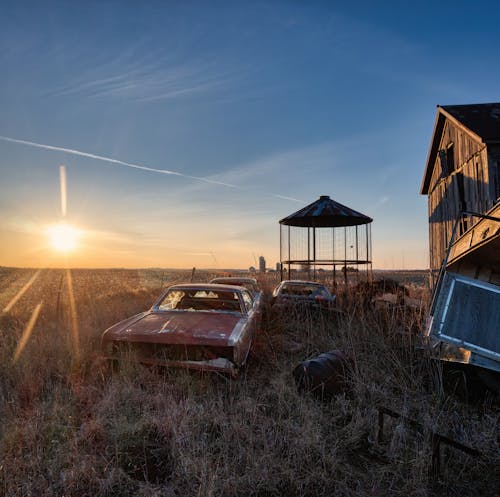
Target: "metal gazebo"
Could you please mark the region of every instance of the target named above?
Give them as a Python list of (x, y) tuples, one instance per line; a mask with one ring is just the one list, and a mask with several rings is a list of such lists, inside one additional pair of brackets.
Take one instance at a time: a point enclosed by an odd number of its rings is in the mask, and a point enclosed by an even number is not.
[(288, 270), (288, 278), (292, 279), (293, 272), (297, 276), (293, 279), (300, 279), (303, 274), (307, 275), (307, 279), (317, 280), (319, 275), (323, 278), (330, 274), (335, 285), (339, 267), (346, 285), (348, 281), (348, 274), (352, 274), (358, 281), (361, 274), (365, 274), (367, 282), (372, 280), (371, 224), (373, 219), (333, 200), (329, 196), (323, 195), (319, 199), (296, 212), (280, 220), (280, 246), (281, 280), (283, 280), (284, 271)]

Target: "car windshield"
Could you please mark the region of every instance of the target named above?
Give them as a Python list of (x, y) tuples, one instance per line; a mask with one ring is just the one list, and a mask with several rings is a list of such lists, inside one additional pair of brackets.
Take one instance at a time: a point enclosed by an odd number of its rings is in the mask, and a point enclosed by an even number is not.
[(187, 289), (171, 289), (164, 297), (158, 305), (158, 310), (176, 310), (221, 312), (222, 311), (241, 313), (241, 307), (239, 297), (237, 292), (225, 291), (220, 291), (197, 289), (193, 290)]

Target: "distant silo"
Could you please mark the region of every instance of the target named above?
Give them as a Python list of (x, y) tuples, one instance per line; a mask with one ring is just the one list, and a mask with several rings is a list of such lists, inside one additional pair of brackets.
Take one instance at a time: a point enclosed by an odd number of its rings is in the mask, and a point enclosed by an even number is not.
[(259, 259), (259, 272), (264, 273), (266, 272), (266, 262), (264, 256), (260, 256)]

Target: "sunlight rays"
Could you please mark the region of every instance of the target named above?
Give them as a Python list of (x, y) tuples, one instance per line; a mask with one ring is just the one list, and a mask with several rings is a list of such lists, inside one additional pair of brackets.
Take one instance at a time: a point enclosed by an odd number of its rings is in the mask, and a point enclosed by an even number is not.
[(32, 313), (29, 321), (16, 348), (13, 358), (13, 364), (16, 363), (25, 347), (28, 342), (41, 310), (43, 302), (39, 302), (35, 308)]
[[(68, 267), (65, 271), (68, 295), (69, 313), (69, 326), (71, 334), (71, 347), (73, 350), (73, 357), (76, 365), (80, 365), (80, 346), (79, 325), (77, 313), (77, 306), (74, 291), (73, 279), (71, 271)], [(24, 330), (15, 351), (12, 361), (14, 365), (18, 361), (30, 338), (38, 318), (44, 302), (40, 301), (36, 306), (31, 315), (29, 321)], [(42, 270), (38, 270), (3, 310), (4, 313), (10, 311), (15, 304), (21, 297), (32, 285)]]
[(8, 313), (17, 302), (32, 285), (36, 280), (40, 274), (42, 270), (43, 269), (38, 269), (32, 276), (30, 279), (19, 291), (10, 301), (4, 308), (2, 311), (4, 313)]
[[(80, 235), (80, 231), (74, 227), (63, 222), (47, 227), (46, 231), (51, 243), (53, 249), (66, 254), (70, 251), (76, 248), (77, 242)], [(79, 327), (77, 313), (77, 308), (71, 271), (68, 266), (68, 261), (64, 257), (68, 297), (69, 309), (69, 324), (71, 335), (71, 339), (74, 356), (77, 365), (80, 365)], [(36, 306), (32, 313), (14, 353), (13, 361), (14, 365), (18, 360), (29, 340), (41, 310), (42, 306), (42, 300)], [(67, 207), (66, 170), (64, 165), (59, 166), (60, 187), (61, 213), (64, 219), (66, 215)], [(40, 269), (33, 274), (29, 280), (4, 308), (2, 312), (9, 312), (19, 300), (30, 288), (38, 277), (42, 270)], [(59, 308), (59, 301), (61, 294), (61, 287), (57, 295), (57, 320), (59, 324), (60, 313)]]
[(71, 270), (67, 267), (66, 272), (70, 313), (70, 324), (73, 342), (73, 348), (75, 356), (76, 363), (79, 364), (80, 362), (79, 329), (76, 304), (74, 293), (73, 282)]

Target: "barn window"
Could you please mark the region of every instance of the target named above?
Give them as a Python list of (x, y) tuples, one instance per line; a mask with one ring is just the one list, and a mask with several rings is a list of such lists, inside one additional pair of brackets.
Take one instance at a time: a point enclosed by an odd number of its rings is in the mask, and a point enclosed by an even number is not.
[(454, 147), (453, 143), (450, 143), (447, 148), (446, 151), (446, 163), (447, 173), (450, 174), (454, 171), (455, 167), (454, 160)]
[(449, 175), (453, 172), (455, 168), (454, 161), (454, 146), (451, 142), (446, 149), (442, 149), (438, 151), (442, 170), (442, 176), (445, 177)]

